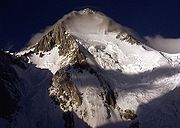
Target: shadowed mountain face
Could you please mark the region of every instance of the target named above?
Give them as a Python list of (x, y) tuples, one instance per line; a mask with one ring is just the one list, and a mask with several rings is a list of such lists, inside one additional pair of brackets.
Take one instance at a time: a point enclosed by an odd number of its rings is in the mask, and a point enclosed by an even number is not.
[[(165, 105), (161, 106), (158, 102), (166, 104), (160, 100), (167, 94), (170, 102), (174, 96), (168, 94), (170, 91), (179, 86), (180, 68), (179, 70), (180, 54), (170, 55), (166, 53), (161, 53), (148, 47), (141, 42), (130, 32), (123, 27), (101, 13), (88, 9), (80, 11), (75, 11), (68, 14), (61, 19), (54, 25), (38, 40), (23, 50), (13, 55), (2, 52), (0, 57), (2, 65), (0, 69), (3, 73), (1, 76), (1, 95), (4, 97), (0, 121), (3, 127), (21, 128), (35, 128), (40, 127), (47, 128), (51, 127), (55, 128), (62, 127), (68, 128), (81, 127), (119, 127), (130, 128), (147, 127), (152, 126), (156, 128), (170, 126), (178, 128), (178, 107), (175, 113)], [(170, 123), (160, 123), (162, 120), (152, 119), (163, 115), (163, 120)], [(179, 101), (176, 100), (168, 106), (174, 109), (174, 104)], [(159, 110), (162, 107), (162, 112), (157, 116), (154, 112)], [(174, 123), (169, 118), (168, 114), (172, 114)], [(6, 117), (12, 117), (10, 121), (2, 119)], [(157, 110), (153, 107), (157, 106)]]
[(80, 120), (74, 113), (70, 112), (64, 112), (59, 109), (55, 104), (49, 95), (48, 88), (51, 86), (52, 74), (49, 70), (36, 68), (35, 65), (26, 62), (24, 57), (17, 57), (8, 53), (1, 51), (0, 55), (1, 63), (1, 69), (0, 67), (1, 75), (0, 96), (1, 100), (0, 119), (0, 126), (4, 128), (9, 127), (19, 128), (20, 127), (48, 127), (46, 128), (53, 127), (75, 127), (79, 122), (80, 126), (85, 127), (89, 126)]
[[(6, 118), (8, 118), (8, 116), (16, 111), (17, 107), (17, 103), (21, 94), (18, 89), (17, 86), (19, 79), (19, 78), (16, 72), (10, 65), (13, 64), (17, 63), (19, 61), (12, 56), (7, 53), (5, 53), (1, 51), (0, 54), (0, 73), (1, 71), (0, 78), (1, 78), (0, 81), (1, 84), (0, 89), (0, 108), (0, 116)], [(13, 90), (11, 92), (7, 91), (9, 90)]]

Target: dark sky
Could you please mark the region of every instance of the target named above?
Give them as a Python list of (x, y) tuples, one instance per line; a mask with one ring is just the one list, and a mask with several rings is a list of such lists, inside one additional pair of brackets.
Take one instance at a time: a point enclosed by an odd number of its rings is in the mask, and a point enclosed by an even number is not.
[(76, 10), (83, 9), (88, 7), (96, 10), (101, 11), (113, 19), (121, 24), (131, 28), (138, 32), (140, 36), (147, 36), (161, 35), (165, 37), (174, 38), (180, 37), (180, 0), (0, 0), (0, 49), (5, 49), (18, 50), (24, 46), (34, 34), (41, 31), (47, 27), (53, 24), (58, 20), (65, 14), (75, 9)]

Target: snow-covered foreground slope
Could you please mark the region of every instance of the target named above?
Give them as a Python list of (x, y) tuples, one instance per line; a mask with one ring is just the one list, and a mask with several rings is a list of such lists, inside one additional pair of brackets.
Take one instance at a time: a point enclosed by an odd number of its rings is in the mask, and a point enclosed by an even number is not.
[(180, 127), (179, 123), (180, 117), (179, 87), (180, 83), (179, 79), (180, 75), (179, 61), (180, 55), (176, 54), (171, 55), (167, 53), (162, 53), (152, 49), (141, 43), (123, 27), (107, 17), (103, 14), (88, 9), (77, 12), (73, 12), (67, 15), (55, 24), (50, 31), (32, 46), (16, 54), (18, 56), (24, 59), (28, 63), (27, 69), (23, 69), (13, 66), (17, 73), (22, 83), (22, 97), (19, 103), (20, 108), (14, 116), (13, 121), (7, 124), (12, 127), (32, 128), (41, 127), (45, 128), (68, 127), (98, 127), (102, 128), (106, 127), (141, 128), (148, 128), (152, 127), (157, 128), (161, 127), (176, 128)]

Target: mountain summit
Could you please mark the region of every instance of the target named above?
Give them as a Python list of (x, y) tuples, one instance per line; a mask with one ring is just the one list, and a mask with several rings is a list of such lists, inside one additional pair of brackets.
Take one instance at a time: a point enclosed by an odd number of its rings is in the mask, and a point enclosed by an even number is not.
[[(157, 51), (145, 45), (128, 29), (117, 23), (102, 13), (88, 9), (78, 11), (74, 11), (66, 15), (56, 23), (40, 38), (24, 49), (14, 54), (7, 53), (0, 54), (2, 60), (0, 64), (13, 70), (0, 69), (7, 77), (0, 76), (4, 84), (0, 86), (7, 92), (3, 95), (9, 103), (4, 103), (2, 111), (12, 103), (13, 107), (8, 107), (11, 111), (1, 114), (0, 123), (3, 127), (20, 128), (36, 128), (40, 127), (45, 128), (56, 128), (63, 127), (67, 128), (82, 127), (96, 127), (103, 128), (107, 127), (140, 128), (150, 128), (169, 127), (178, 128), (180, 119), (179, 115), (180, 107), (178, 88), (180, 83), (179, 54), (170, 54)], [(13, 79), (8, 78), (14, 73)]]

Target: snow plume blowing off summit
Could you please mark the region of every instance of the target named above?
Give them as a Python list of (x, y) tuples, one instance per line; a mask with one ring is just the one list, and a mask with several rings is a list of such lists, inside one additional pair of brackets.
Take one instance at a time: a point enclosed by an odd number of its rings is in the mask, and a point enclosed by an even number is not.
[[(109, 32), (127, 32), (135, 37), (143, 43), (146, 39), (147, 41), (147, 45), (151, 47), (156, 50), (169, 53), (171, 54), (180, 53), (180, 38), (174, 39), (176, 38), (164, 38), (164, 37), (160, 35), (156, 35), (155, 37), (147, 36), (143, 37), (145, 38), (145, 40), (140, 37), (137, 32), (126, 26), (121, 25), (117, 23), (113, 20), (105, 15), (101, 12), (91, 13), (85, 14), (87, 15), (81, 14), (84, 13), (84, 10), (78, 12), (74, 11), (66, 15), (61, 19), (54, 25), (50, 26), (47, 26), (45, 29), (38, 33), (33, 36), (28, 43), (28, 45), (31, 45), (36, 43), (45, 35), (58, 23), (62, 21), (65, 22), (67, 29), (70, 33), (77, 34), (75, 33), (88, 34), (106, 34)], [(86, 10), (90, 10), (90, 12), (92, 11), (90, 9), (86, 9)]]
[(101, 12), (95, 12), (89, 9), (83, 9), (85, 10), (77, 11), (72, 11), (71, 13), (67, 14), (57, 22), (54, 25), (46, 27), (45, 29), (38, 33), (33, 36), (28, 43), (29, 45), (37, 43), (44, 35), (45, 35), (57, 24), (61, 22), (65, 23), (66, 28), (68, 32), (75, 34), (77, 33), (86, 34), (106, 34), (109, 32), (116, 32), (114, 33), (123, 32), (127, 32), (128, 30), (128, 33), (136, 37), (137, 35), (138, 34), (131, 29), (127, 27), (121, 25), (117, 23), (112, 19), (108, 17), (104, 14)]

